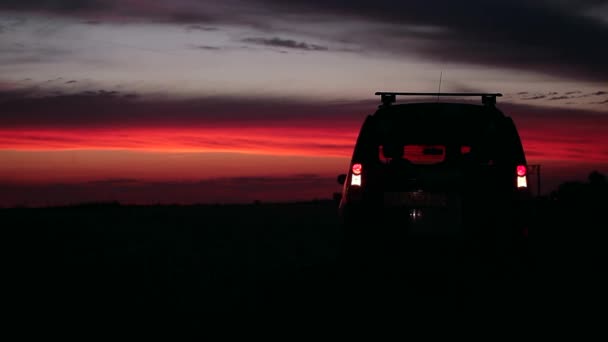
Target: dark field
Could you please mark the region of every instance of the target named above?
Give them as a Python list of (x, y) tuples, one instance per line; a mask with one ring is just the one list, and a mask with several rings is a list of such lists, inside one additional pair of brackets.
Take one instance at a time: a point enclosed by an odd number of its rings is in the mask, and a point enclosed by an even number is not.
[(527, 312), (541, 303), (555, 304), (554, 295), (558, 294), (560, 305), (581, 300), (595, 289), (593, 268), (598, 267), (604, 244), (600, 230), (607, 228), (602, 212), (604, 202), (590, 207), (589, 203), (545, 200), (538, 203), (529, 230), (530, 272), (517, 279), (495, 279), (435, 270), (431, 264), (427, 271), (403, 272), (393, 276), (395, 269), (379, 264), (377, 270), (367, 273), (348, 272), (338, 258), (340, 235), (335, 203), (331, 201), (285, 204), (182, 206), (143, 206), (89, 205), (60, 208), (21, 208), (0, 210), (4, 243), (10, 252), (6, 260), (12, 275), (6, 278), (17, 287), (10, 297), (17, 303), (16, 309), (30, 319), (37, 317), (57, 317), (62, 311), (81, 317), (100, 314), (109, 316), (122, 315), (168, 317), (182, 314), (194, 318), (206, 313), (254, 313), (322, 315), (373, 315), (380, 313), (454, 312), (471, 309), (504, 311), (513, 309)]

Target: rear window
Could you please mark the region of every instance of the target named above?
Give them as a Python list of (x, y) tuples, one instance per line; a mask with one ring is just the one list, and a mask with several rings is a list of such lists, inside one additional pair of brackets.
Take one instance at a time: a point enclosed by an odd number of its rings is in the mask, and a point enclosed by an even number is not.
[(376, 163), (388, 163), (396, 159), (407, 159), (411, 164), (430, 165), (448, 165), (454, 162), (463, 162), (484, 165), (525, 163), (525, 157), (519, 136), (512, 120), (496, 109), (479, 106), (446, 103), (434, 104), (409, 104), (380, 110), (366, 118), (359, 135), (353, 156), (354, 159)]
[[(446, 145), (439, 145), (435, 144), (431, 145), (427, 144), (408, 144), (403, 146), (388, 146), (382, 145), (378, 146), (378, 159), (383, 163), (387, 164), (399, 159), (405, 160), (413, 164), (426, 165), (431, 165), (446, 162), (447, 150)], [(462, 157), (466, 158), (470, 156), (471, 151), (471, 147), (467, 145), (463, 145), (455, 152), (458, 153), (458, 157)]]
[(405, 159), (415, 164), (423, 164), (427, 165), (432, 164), (436, 164), (445, 161), (446, 151), (446, 147), (443, 145), (431, 145), (410, 144), (402, 146), (400, 145), (396, 147), (380, 145), (378, 148), (380, 162), (387, 163), (391, 162), (395, 159)]
[(502, 150), (499, 146), (501, 133), (494, 121), (490, 120), (459, 120), (455, 118), (441, 119), (418, 116), (409, 116), (405, 115), (395, 118), (384, 118), (377, 123), (374, 135), (373, 147), (369, 146), (376, 152), (369, 151), (377, 156), (377, 160), (383, 163), (389, 163), (398, 159), (403, 159), (412, 164), (429, 165), (443, 164), (464, 160), (491, 165), (499, 159)]

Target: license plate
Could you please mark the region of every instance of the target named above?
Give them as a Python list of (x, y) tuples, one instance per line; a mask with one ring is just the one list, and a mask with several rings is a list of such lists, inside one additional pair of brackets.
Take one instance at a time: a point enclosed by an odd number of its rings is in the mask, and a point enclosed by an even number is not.
[(385, 192), (384, 197), (384, 202), (385, 206), (397, 206), (420, 207), (447, 207), (448, 203), (448, 198), (446, 194), (440, 193), (433, 193), (421, 191), (416, 191), (412, 192)]

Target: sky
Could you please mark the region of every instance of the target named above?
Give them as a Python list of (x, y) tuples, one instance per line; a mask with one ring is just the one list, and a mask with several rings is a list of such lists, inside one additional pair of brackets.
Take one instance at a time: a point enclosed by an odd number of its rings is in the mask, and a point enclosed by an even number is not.
[(115, 200), (125, 203), (217, 203), (306, 200), (330, 197), (341, 188), (334, 179), (347, 170), (358, 131), (365, 117), (377, 109), (376, 91), (437, 92), (441, 77), (441, 92), (501, 92), (497, 107), (515, 120), (530, 164), (541, 164), (544, 193), (569, 180), (584, 180), (593, 169), (608, 174), (608, 62), (608, 6), (608, 1), (594, 0), (513, 1), (439, 1), (243, 0), (210, 1), (194, 0), (155, 1), (151, 0), (3, 0), (0, 4), (0, 206), (40, 206)]

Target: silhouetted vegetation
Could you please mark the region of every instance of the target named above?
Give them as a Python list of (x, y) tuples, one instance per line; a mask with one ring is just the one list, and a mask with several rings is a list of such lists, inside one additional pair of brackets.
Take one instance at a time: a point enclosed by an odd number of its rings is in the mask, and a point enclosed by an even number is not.
[(608, 183), (605, 175), (597, 171), (594, 171), (589, 174), (587, 182), (573, 181), (564, 182), (550, 195), (553, 199), (572, 205), (579, 207), (589, 206), (592, 207), (598, 207), (603, 204), (605, 204), (608, 193)]

